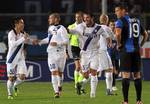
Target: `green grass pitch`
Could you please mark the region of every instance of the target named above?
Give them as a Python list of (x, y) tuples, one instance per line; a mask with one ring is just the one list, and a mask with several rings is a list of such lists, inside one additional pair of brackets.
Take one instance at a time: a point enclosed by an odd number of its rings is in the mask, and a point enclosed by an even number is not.
[[(59, 99), (55, 99), (53, 96), (54, 92), (53, 91), (52, 86), (50, 82), (26, 82), (19, 86), (19, 95), (12, 100), (8, 100), (7, 98), (7, 94), (6, 83), (0, 83), (0, 104), (121, 104), (122, 99), (121, 86), (121, 82), (119, 81), (117, 81), (117, 86), (119, 90), (115, 93), (119, 93), (118, 94), (117, 96), (106, 96), (105, 91), (105, 82), (103, 81), (99, 81), (99, 85), (98, 83), (96, 98), (92, 98), (92, 99), (89, 97), (90, 85), (88, 82), (86, 88), (87, 94), (85, 95), (80, 95), (80, 96), (75, 93), (74, 84), (73, 82), (64, 82), (63, 87), (63, 91), (62, 95)], [(150, 81), (143, 81), (143, 92), (142, 97), (144, 104), (150, 104)], [(133, 80), (130, 84), (129, 99), (129, 104), (136, 104), (135, 101), (135, 92)]]

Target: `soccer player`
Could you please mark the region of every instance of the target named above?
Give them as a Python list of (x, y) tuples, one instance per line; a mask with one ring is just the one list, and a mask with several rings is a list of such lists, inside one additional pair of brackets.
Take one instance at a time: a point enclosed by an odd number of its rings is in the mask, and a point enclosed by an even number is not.
[[(112, 90), (114, 91), (118, 90), (116, 86), (116, 79), (118, 75), (119, 67), (119, 54), (117, 48), (117, 44), (116, 39), (112, 39), (112, 47), (108, 48), (108, 52), (111, 58), (113, 66), (113, 75)], [(111, 19), (109, 22), (109, 26), (114, 34), (115, 32), (115, 20)]]
[(60, 15), (57, 13), (53, 13), (49, 15), (48, 22), (49, 23), (48, 34), (47, 38), (44, 39), (39, 42), (40, 45), (44, 44), (48, 44), (47, 50), (48, 54), (48, 63), (49, 69), (51, 72), (51, 79), (53, 87), (55, 93), (54, 97), (57, 98), (61, 97), (60, 96), (61, 90), (62, 92), (63, 75), (65, 65), (66, 61), (66, 47), (68, 43), (69, 40), (67, 31), (65, 27), (59, 24), (60, 20)]
[[(77, 34), (69, 34), (69, 38), (71, 47), (71, 50), (75, 64), (74, 76), (75, 86), (76, 90), (77, 88), (77, 84), (79, 84), (83, 78), (83, 76), (81, 72), (80, 59), (80, 54), (79, 39), (79, 35)], [(76, 28), (77, 25), (81, 23), (83, 23), (83, 14), (80, 10), (79, 12), (76, 12), (75, 15), (75, 23), (72, 24), (68, 26), (68, 29), (72, 29)], [(79, 93), (77, 89), (77, 94), (79, 94), (80, 96), (80, 91)], [(84, 89), (82, 89), (82, 92), (85, 93)]]
[[(70, 30), (70, 32), (79, 34), (79, 38), (81, 46), (81, 66), (84, 77), (84, 78), (81, 83), (83, 86), (87, 81), (87, 80), (89, 77), (89, 72), (91, 75), (91, 83), (90, 81), (91, 88), (90, 97), (93, 98), (96, 96), (96, 91), (98, 80), (97, 75), (97, 71), (99, 62), (98, 53), (98, 43), (101, 35), (103, 35), (107, 37), (102, 27), (94, 22), (94, 16), (90, 13), (84, 13), (83, 17), (84, 21), (84, 23), (78, 25), (74, 30)], [(78, 87), (79, 89), (80, 91), (80, 87)]]
[[(9, 99), (13, 99), (13, 89), (15, 92), (15, 96), (17, 96), (17, 85), (21, 84), (24, 81), (26, 73), (27, 68), (26, 68), (24, 52), (23, 46), (24, 48), (24, 43), (28, 43), (29, 40), (28, 35), (27, 33), (23, 32), (24, 30), (24, 22), (23, 18), (19, 17), (18, 17), (14, 19), (13, 23), (14, 27), (13, 28), (8, 34), (8, 45), (9, 49), (7, 55), (7, 62), (6, 60), (7, 68), (7, 74), (8, 78), (7, 82), (8, 98)], [(17, 77), (16, 79), (15, 81), (15, 77)]]
[[(141, 61), (140, 52), (140, 48), (146, 41), (148, 37), (148, 35), (146, 31), (142, 28), (141, 23), (139, 19), (135, 17), (129, 16), (127, 7), (123, 5), (119, 5), (115, 7), (115, 13), (117, 16), (118, 20), (116, 21), (115, 28), (115, 34), (117, 39), (118, 47), (119, 51), (120, 49), (120, 71), (121, 69), (123, 79), (122, 80), (122, 89), (124, 100), (122, 104), (128, 104), (128, 94), (130, 82), (130, 74), (131, 72), (134, 80), (134, 84), (136, 92), (136, 104), (143, 104), (141, 100), (142, 88), (141, 69)], [(142, 34), (143, 38), (140, 44), (139, 39)]]
[(106, 32), (107, 36), (108, 34), (110, 38), (109, 39), (105, 39), (107, 38), (101, 35), (99, 42), (100, 43), (99, 52), (99, 67), (98, 71), (103, 71), (103, 70), (105, 71), (105, 75), (106, 79), (105, 78), (106, 82), (106, 89), (107, 87), (106, 91), (106, 95), (113, 95), (112, 90), (112, 80), (113, 82), (112, 69), (113, 69), (112, 62), (107, 50), (107, 47), (111, 47), (112, 46), (112, 42), (113, 34), (112, 30), (107, 26), (108, 24), (109, 19), (107, 15), (104, 14), (100, 15), (100, 16), (99, 20), (102, 27)]

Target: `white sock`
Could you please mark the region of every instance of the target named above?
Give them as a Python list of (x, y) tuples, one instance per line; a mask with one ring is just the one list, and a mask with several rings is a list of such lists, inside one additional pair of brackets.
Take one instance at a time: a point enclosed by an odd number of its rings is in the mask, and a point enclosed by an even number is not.
[(53, 87), (55, 93), (56, 93), (60, 92), (58, 90), (58, 76), (56, 75), (51, 75), (51, 79)]
[(91, 74), (91, 95), (94, 94), (94, 95), (90, 97), (95, 97), (96, 91), (98, 81), (97, 74), (96, 76), (92, 76)]
[(112, 72), (106, 72), (105, 74), (106, 80), (105, 78), (106, 82), (106, 88), (111, 90), (109, 91), (112, 91), (112, 83), (113, 79)]
[(7, 84), (8, 95), (12, 95), (13, 93), (13, 86), (14, 82), (13, 82), (9, 80), (8, 79)]
[(86, 84), (90, 79), (91, 78), (86, 79), (85, 77), (82, 81), (82, 89), (84, 89)]
[(18, 77), (14, 83), (14, 88), (20, 84), (24, 82), (24, 80), (22, 80), (19, 78)]
[(61, 87), (63, 83), (63, 75), (62, 77), (58, 76), (58, 86)]

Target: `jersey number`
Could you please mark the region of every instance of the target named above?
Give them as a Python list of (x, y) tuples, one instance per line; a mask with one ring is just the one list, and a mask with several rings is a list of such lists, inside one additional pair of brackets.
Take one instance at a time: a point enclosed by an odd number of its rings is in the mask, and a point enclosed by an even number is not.
[(131, 22), (130, 25), (130, 34), (129, 38), (135, 37), (135, 38), (139, 37), (140, 27), (139, 29), (139, 24), (136, 22)]

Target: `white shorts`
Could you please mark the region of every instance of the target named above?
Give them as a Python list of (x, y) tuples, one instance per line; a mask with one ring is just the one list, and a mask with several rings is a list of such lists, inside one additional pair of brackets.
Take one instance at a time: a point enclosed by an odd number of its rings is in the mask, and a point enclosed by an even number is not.
[(113, 68), (112, 62), (110, 57), (107, 51), (106, 50), (102, 50), (100, 51), (99, 52), (99, 66), (98, 71), (101, 71), (111, 69)]
[(48, 53), (48, 63), (49, 69), (50, 71), (54, 71), (59, 70), (60, 72), (64, 72), (65, 65), (66, 61), (66, 57), (64, 52), (56, 52), (54, 53)]
[(19, 74), (25, 74), (26, 76), (27, 72), (27, 69), (26, 64), (24, 59), (22, 59), (18, 61), (19, 62), (15, 64), (7, 63), (7, 74), (8, 78), (10, 76), (15, 76)]
[(99, 66), (98, 62), (99, 64), (98, 51), (87, 52), (83, 51), (81, 53), (81, 67), (83, 72), (86, 72), (90, 69), (97, 70), (98, 68), (98, 64)]

